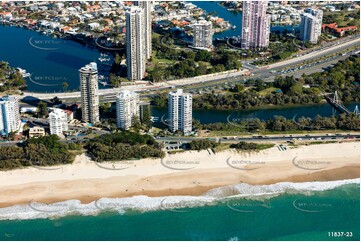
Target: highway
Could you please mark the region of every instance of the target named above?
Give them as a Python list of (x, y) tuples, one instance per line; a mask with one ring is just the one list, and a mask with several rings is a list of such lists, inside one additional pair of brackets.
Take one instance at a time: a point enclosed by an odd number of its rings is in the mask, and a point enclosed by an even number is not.
[[(276, 71), (300, 64), (307, 60), (308, 61), (316, 60), (333, 53), (343, 51), (355, 47), (359, 47), (360, 38), (345, 39), (342, 43), (326, 47), (324, 47), (320, 50), (309, 53), (302, 56), (296, 57), (288, 60), (275, 63), (268, 66), (252, 69), (252, 77), (245, 76), (245, 70), (237, 71), (232, 71), (210, 75), (169, 81), (158, 83), (154, 85), (148, 84), (144, 84), (125, 86), (119, 88), (103, 89), (99, 89), (99, 95), (104, 96), (113, 95), (121, 90), (129, 90), (141, 93), (184, 87), (189, 87), (192, 85), (211, 83), (226, 81), (237, 81), (256, 77), (265, 78), (269, 81), (273, 81), (274, 77), (280, 75), (280, 73), (270, 73), (270, 71)], [(80, 98), (80, 92), (58, 93), (38, 93), (24, 92), (23, 97), (42, 99), (50, 99), (55, 96), (59, 96), (63, 99)], [(314, 66), (310, 67), (306, 67), (299, 73), (311, 73), (318, 68)], [(322, 67), (327, 65), (327, 63), (323, 63)], [(334, 63), (334, 59), (330, 63)]]
[[(345, 55), (337, 56), (335, 57), (320, 63), (314, 63), (309, 66), (305, 66), (305, 68), (296, 70), (289, 73), (280, 73), (281, 69), (277, 68), (277, 72), (271, 74), (269, 70), (262, 69), (258, 69), (254, 70), (254, 75), (250, 77), (248, 76), (242, 76), (223, 79), (212, 81), (206, 81), (200, 85), (189, 85), (181, 86), (184, 90), (189, 91), (195, 91), (199, 89), (204, 89), (211, 88), (225, 84), (225, 81), (227, 84), (236, 83), (244, 83), (248, 79), (255, 78), (259, 78), (267, 82), (272, 82), (276, 76), (287, 75), (291, 75), (297, 78), (302, 76), (302, 74), (308, 75), (314, 73), (323, 71), (325, 67), (326, 68), (331, 66), (335, 64), (339, 61), (343, 60), (347, 58), (355, 52), (349, 52)], [(58, 93), (49, 95), (48, 99), (58, 96), (62, 98), (63, 104), (70, 105), (76, 103), (80, 104), (80, 100), (79, 97), (72, 97), (64, 98)], [(108, 89), (114, 91), (110, 94), (100, 96), (100, 102), (115, 102), (116, 98), (116, 92), (112, 89)], [(157, 92), (150, 90), (154, 88), (148, 88), (147, 91), (139, 93), (141, 98), (149, 98), (157, 94), (155, 93)], [(27, 104), (26, 100), (22, 100), (26, 102), (21, 105), (23, 107), (31, 107), (32, 105)], [(148, 102), (141, 101), (141, 104), (148, 104)], [(31, 100), (34, 98), (30, 97), (28, 98)]]
[(337, 44), (330, 46), (332, 47), (325, 48), (321, 50), (312, 52), (305, 55), (294, 58), (288, 60), (275, 63), (268, 66), (268, 70), (272, 70), (276, 68), (285, 68), (288, 66), (293, 65), (300, 64), (306, 60), (315, 59), (332, 54), (333, 53), (337, 52), (350, 48), (354, 46), (359, 46), (360, 44), (360, 38), (356, 38), (358, 39), (352, 39), (344, 43)]

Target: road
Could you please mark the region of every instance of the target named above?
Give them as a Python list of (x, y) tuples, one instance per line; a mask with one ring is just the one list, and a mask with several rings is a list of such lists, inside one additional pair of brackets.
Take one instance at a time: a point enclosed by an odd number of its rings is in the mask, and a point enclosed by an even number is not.
[[(360, 133), (342, 133), (340, 134), (312, 134), (292, 135), (288, 134), (282, 135), (259, 135), (236, 137), (228, 137), (230, 138), (223, 137), (219, 138), (213, 137), (209, 138), (191, 137), (176, 137), (172, 136), (166, 137), (155, 137), (158, 142), (166, 143), (165, 147), (166, 146), (178, 146), (183, 143), (188, 143), (194, 140), (209, 139), (207, 140), (218, 141), (218, 140), (222, 143), (235, 143), (240, 141), (255, 142), (285, 142), (290, 141), (294, 139), (301, 141), (332, 141), (351, 140), (360, 139)], [(14, 146), (21, 143), (16, 141), (7, 141), (3, 142), (0, 142), (0, 146)], [(68, 143), (78, 141), (82, 141), (85, 139), (80, 136), (75, 140), (67, 139), (63, 139), (62, 142)], [(170, 143), (178, 142), (175, 144), (170, 144)], [(104, 131), (105, 134), (109, 132)]]
[[(129, 90), (141, 93), (160, 90), (177, 88), (185, 86), (208, 83), (224, 81), (231, 79), (238, 79), (242, 78), (245, 79), (244, 75), (246, 70), (239, 71), (232, 71), (204, 76), (169, 81), (155, 84), (157, 85), (144, 84), (125, 86), (119, 88), (105, 89), (99, 89), (99, 95), (102, 96), (113, 95), (121, 90)], [(357, 46), (359, 46), (360, 38), (348, 39), (344, 42), (337, 45), (329, 46), (317, 51), (312, 52), (295, 58), (280, 62), (264, 67), (252, 70), (253, 75), (259, 74), (260, 77), (265, 77), (269, 79), (275, 78), (273, 77), (280, 75), (279, 73), (269, 73), (273, 70), (279, 70), (280, 68), (284, 68), (303, 63), (305, 60), (312, 61), (333, 53), (338, 52)], [(63, 99), (76, 98), (80, 98), (80, 92), (62, 93), (39, 93), (23, 92), (25, 97), (31, 97), (39, 99), (50, 99), (55, 96), (59, 96)], [(305, 68), (303, 72), (307, 72), (309, 68)]]
[[(224, 143), (236, 143), (242, 141), (260, 143), (283, 142), (288, 142), (293, 140), (302, 141), (332, 141), (351, 140), (355, 140), (360, 138), (360, 134), (353, 133), (349, 134), (343, 133), (341, 134), (313, 134), (307, 135), (309, 134), (301, 135), (272, 135), (274, 136), (266, 135), (261, 136), (257, 135), (238, 137), (230, 137), (228, 138), (224, 137), (218, 138), (214, 137), (210, 138), (206, 138), (207, 139), (212, 141)], [(194, 140), (200, 140), (205, 138), (193, 137), (157, 137), (156, 140), (163, 143), (167, 149), (179, 148), (183, 143), (188, 143)]]
[[(355, 52), (349, 52), (343, 56), (337, 56), (335, 57), (320, 63), (315, 63), (309, 66), (307, 66), (303, 69), (299, 69), (292, 72), (283, 74), (278, 71), (282, 69), (276, 68), (278, 72), (272, 73), (267, 69), (256, 69), (252, 72), (255, 74), (251, 77), (245, 76), (235, 77), (203, 82), (200, 88), (198, 85), (189, 85), (181, 86), (184, 90), (189, 91), (195, 91), (199, 89), (204, 89), (211, 88), (222, 85), (227, 81), (227, 84), (234, 83), (244, 83), (247, 79), (254, 78), (259, 78), (267, 82), (272, 82), (276, 76), (287, 75), (292, 75), (297, 78), (302, 76), (302, 74), (308, 75), (314, 73), (323, 71), (323, 69), (331, 66), (335, 64), (339, 61), (347, 58)], [(76, 97), (68, 98), (64, 98), (58, 94), (52, 94), (49, 99), (55, 96), (59, 96), (63, 99), (63, 104), (70, 105), (75, 103), (80, 104), (80, 99)], [(100, 97), (100, 102), (115, 102), (116, 98), (116, 92), (112, 91), (114, 92)], [(147, 91), (139, 93), (141, 98), (149, 98), (157, 94), (151, 89), (153, 88), (148, 88)], [(32, 107), (32, 105), (27, 104), (25, 99), (20, 107)], [(150, 104), (147, 102), (142, 102), (141, 105)]]
[(271, 70), (277, 68), (284, 68), (288, 66), (293, 65), (300, 64), (307, 60), (313, 59), (317, 59), (331, 54), (337, 52), (350, 48), (354, 46), (359, 46), (360, 44), (360, 38), (356, 38), (358, 39), (353, 39), (348, 41), (344, 43), (336, 44), (330, 47), (317, 51), (312, 52), (305, 55), (294, 58), (288, 60), (275, 63), (268, 66), (268, 69)]

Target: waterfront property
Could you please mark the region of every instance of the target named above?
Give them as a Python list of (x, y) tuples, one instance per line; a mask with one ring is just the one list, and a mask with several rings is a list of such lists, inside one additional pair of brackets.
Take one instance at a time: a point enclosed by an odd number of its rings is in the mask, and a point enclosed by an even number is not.
[(0, 99), (0, 135), (5, 135), (5, 136), (9, 135), (10, 132), (13, 132), (19, 130), (20, 125), (20, 121), (19, 106), (17, 97), (8, 95), (1, 98)]
[(243, 3), (242, 27), (241, 40), (241, 44), (242, 48), (246, 49), (253, 48), (259, 48), (268, 47), (269, 43), (270, 27), (270, 15), (266, 14), (267, 8), (267, 1), (247, 1)]
[(169, 97), (168, 102), (168, 123), (170, 131), (174, 132), (178, 131), (182, 131), (185, 135), (189, 135), (192, 131), (192, 95), (188, 93), (184, 93), (182, 89), (178, 89), (178, 90), (174, 92), (170, 92), (168, 96)]
[(97, 65), (94, 61), (79, 70), (80, 74), (81, 94), (82, 119), (84, 122), (95, 123), (99, 122), (99, 108), (98, 85), (98, 74)]
[(152, 14), (153, 6), (152, 1), (135, 1), (134, 4), (142, 8), (144, 12), (144, 28), (145, 28), (144, 32), (144, 36), (146, 53), (146, 59), (147, 59), (151, 58), (152, 54)]
[(193, 25), (193, 46), (194, 48), (205, 49), (209, 50), (212, 46), (213, 35), (212, 22), (203, 20), (202, 20), (197, 22), (197, 23)]
[(126, 13), (126, 49), (127, 71), (127, 76), (129, 80), (139, 80), (143, 79), (145, 71), (146, 61), (146, 50), (145, 27), (145, 23), (144, 10), (139, 7), (131, 7)]

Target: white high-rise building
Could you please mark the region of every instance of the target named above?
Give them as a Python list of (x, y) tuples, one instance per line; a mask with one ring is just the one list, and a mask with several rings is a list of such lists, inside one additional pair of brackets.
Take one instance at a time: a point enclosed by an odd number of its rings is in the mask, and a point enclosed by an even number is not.
[(6, 136), (11, 132), (19, 130), (20, 124), (20, 117), (18, 99), (14, 96), (10, 96), (8, 95), (1, 98), (0, 99), (0, 135), (6, 135)]
[(197, 22), (197, 23), (193, 25), (193, 47), (197, 48), (206, 49), (210, 49), (212, 46), (213, 35), (212, 22), (204, 20), (202, 20)]
[(243, 1), (242, 23), (241, 40), (241, 45), (244, 49), (269, 47), (270, 24), (270, 20), (271, 16), (266, 14), (267, 8), (267, 1)]
[(321, 34), (322, 29), (322, 25), (323, 11), (318, 9), (307, 8), (309, 9), (305, 9), (304, 13), (301, 14), (300, 35), (300, 39), (304, 41), (308, 41), (312, 43), (312, 44), (316, 44), (318, 41), (318, 39)]
[(124, 130), (128, 130), (133, 124), (134, 126), (135, 121), (139, 120), (139, 96), (137, 93), (125, 90), (118, 93), (116, 100), (116, 109), (117, 127), (122, 129)]
[(91, 62), (91, 63), (83, 67), (79, 70), (80, 74), (80, 81), (81, 97), (82, 119), (84, 122), (93, 123), (93, 124), (99, 122), (99, 108), (98, 85), (98, 74), (97, 65), (95, 62)]
[(54, 134), (60, 136), (62, 136), (64, 131), (68, 131), (68, 122), (67, 115), (65, 111), (61, 109), (56, 108), (50, 113), (49, 114), (49, 120), (50, 134)]
[(188, 93), (183, 93), (183, 89), (179, 89), (175, 92), (170, 92), (168, 96), (168, 115), (169, 129), (173, 132), (178, 130), (183, 131), (185, 135), (191, 134), (192, 128), (192, 95)]
[(145, 71), (146, 63), (146, 54), (145, 25), (144, 10), (139, 7), (131, 7), (129, 11), (126, 12), (126, 50), (127, 72), (127, 76), (129, 80), (139, 80), (143, 79)]
[(145, 39), (146, 59), (147, 59), (151, 58), (152, 54), (152, 12), (153, 10), (152, 1), (146, 1), (142, 0), (144, 1), (136, 1), (134, 2), (135, 6), (137, 6), (141, 7), (144, 11), (145, 32)]

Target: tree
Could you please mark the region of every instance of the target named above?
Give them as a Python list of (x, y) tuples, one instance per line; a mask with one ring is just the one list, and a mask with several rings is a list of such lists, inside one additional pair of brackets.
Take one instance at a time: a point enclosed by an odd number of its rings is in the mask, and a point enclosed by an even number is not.
[(145, 126), (146, 130), (149, 130), (151, 127), (152, 126), (151, 115), (149, 107), (145, 107), (143, 110), (143, 114), (142, 116), (141, 123)]
[(64, 92), (66, 92), (69, 85), (67, 82), (63, 82), (62, 85)]
[(37, 113), (39, 118), (43, 118), (48, 116), (48, 113), (47, 104), (41, 101), (41, 102), (38, 103), (37, 108)]
[(196, 61), (203, 61), (208, 62), (210, 61), (212, 56), (211, 53), (206, 50), (201, 50), (197, 52), (194, 59)]
[(16, 132), (14, 131), (13, 131), (9, 133), (8, 138), (10, 141), (14, 141), (15, 139)]
[(112, 85), (114, 87), (118, 87), (120, 86), (123, 79), (123, 78), (112, 73), (109, 76), (110, 81), (110, 85)]
[(203, 75), (207, 74), (207, 69), (208, 69), (206, 64), (204, 62), (200, 62), (198, 65), (198, 67), (196, 69), (196, 73), (197, 77), (199, 75)]
[(120, 65), (122, 61), (123, 57), (121, 56), (120, 56), (117, 52), (116, 55), (114, 59), (114, 63), (117, 65)]
[(158, 82), (162, 80), (162, 72), (163, 72), (159, 64), (157, 63), (156, 63), (151, 74), (151, 76), (153, 80), (153, 82)]

